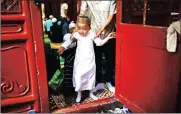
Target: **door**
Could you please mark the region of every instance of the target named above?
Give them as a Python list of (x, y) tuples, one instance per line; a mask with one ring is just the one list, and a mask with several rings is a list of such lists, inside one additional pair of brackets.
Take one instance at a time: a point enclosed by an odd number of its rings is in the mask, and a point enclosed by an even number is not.
[(178, 42), (177, 49), (176, 53), (171, 53), (166, 50), (166, 40), (167, 28), (171, 22), (179, 19), (179, 8), (181, 3), (180, 0), (121, 0), (117, 2), (117, 26), (116, 59), (116, 97), (124, 104), (130, 109), (134, 112), (175, 112), (176, 108), (178, 88), (180, 68), (181, 64), (180, 58), (181, 52), (181, 46)]
[(47, 85), (45, 61), (43, 45), (42, 32), (41, 18), (40, 9), (39, 5), (36, 6), (33, 0), (2, 0), (1, 3), (1, 37), (1, 68), (1, 111), (5, 113), (6, 112), (28, 112), (29, 110), (33, 110), (36, 112), (49, 112), (48, 93), (47, 89)]

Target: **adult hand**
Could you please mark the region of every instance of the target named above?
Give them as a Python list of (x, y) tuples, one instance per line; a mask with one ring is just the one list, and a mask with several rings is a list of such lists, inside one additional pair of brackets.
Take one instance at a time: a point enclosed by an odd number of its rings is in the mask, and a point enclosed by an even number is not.
[(107, 36), (110, 40), (112, 38), (116, 38), (116, 33), (114, 32), (112, 32)]
[(103, 30), (99, 29), (96, 34), (96, 37), (99, 37), (102, 32), (102, 31)]
[(65, 48), (61, 46), (57, 52), (59, 56), (62, 55), (65, 50)]

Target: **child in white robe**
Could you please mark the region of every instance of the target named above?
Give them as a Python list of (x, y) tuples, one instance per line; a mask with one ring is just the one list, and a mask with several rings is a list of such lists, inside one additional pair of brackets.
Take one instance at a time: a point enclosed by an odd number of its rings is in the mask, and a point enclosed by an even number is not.
[(96, 34), (90, 31), (90, 22), (88, 17), (84, 16), (78, 16), (77, 21), (77, 32), (74, 32), (70, 42), (69, 43), (65, 43), (65, 45), (62, 45), (60, 49), (58, 50), (58, 54), (61, 55), (64, 51), (72, 42), (77, 41), (77, 46), (75, 58), (74, 62), (73, 75), (73, 86), (75, 87), (75, 91), (79, 94), (77, 94), (76, 102), (80, 102), (81, 100), (81, 91), (88, 90), (90, 90), (89, 96), (95, 100), (99, 99), (94, 95), (92, 91), (95, 87), (96, 77), (95, 79), (96, 74), (96, 70), (95, 57), (93, 42), (94, 41), (97, 46), (101, 46), (105, 44), (109, 39), (114, 38), (110, 36), (113, 34), (109, 34), (105, 39), (95, 38)]
[[(68, 40), (71, 40), (71, 36), (75, 28), (76, 25), (73, 20), (69, 25), (69, 33), (65, 34), (63, 38), (63, 42), (64, 42), (62, 45), (67, 45), (65, 44), (64, 43), (67, 43)], [(75, 42), (71, 44), (66, 48), (70, 49), (68, 48), (72, 48), (76, 46), (76, 42)]]

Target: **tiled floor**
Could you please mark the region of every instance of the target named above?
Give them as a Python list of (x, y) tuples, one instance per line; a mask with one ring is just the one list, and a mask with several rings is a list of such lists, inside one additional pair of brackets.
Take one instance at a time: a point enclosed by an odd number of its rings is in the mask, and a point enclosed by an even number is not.
[[(57, 109), (64, 108), (68, 106), (76, 105), (75, 98), (76, 100), (76, 93), (71, 94), (71, 96), (65, 96), (61, 93), (60, 93), (56, 95), (51, 94), (50, 97), (50, 107), (52, 111)], [(112, 92), (108, 91), (107, 87), (105, 86), (104, 90), (100, 90), (94, 93), (99, 99), (111, 97), (114, 95)], [(88, 97), (84, 98), (82, 99), (84, 99), (81, 103), (93, 101), (94, 100)]]

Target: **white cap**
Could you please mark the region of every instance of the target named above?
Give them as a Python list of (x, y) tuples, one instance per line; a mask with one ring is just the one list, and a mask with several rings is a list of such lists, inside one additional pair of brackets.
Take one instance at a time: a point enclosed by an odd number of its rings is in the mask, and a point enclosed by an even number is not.
[(58, 21), (56, 20), (58, 19), (54, 18), (52, 19), (52, 23), (54, 23)]
[(51, 19), (55, 16), (52, 15), (50, 15), (49, 18)]
[(74, 28), (76, 26), (73, 20), (69, 25), (69, 29)]

